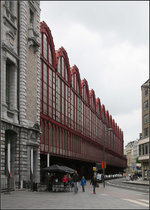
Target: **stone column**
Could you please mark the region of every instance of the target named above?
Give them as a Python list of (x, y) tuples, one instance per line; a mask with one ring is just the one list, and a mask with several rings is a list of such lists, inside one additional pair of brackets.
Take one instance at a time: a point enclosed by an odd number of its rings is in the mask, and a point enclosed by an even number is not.
[(1, 92), (2, 98), (1, 96), (2, 102), (2, 118), (6, 118), (5, 119), (7, 118), (7, 111), (6, 96), (6, 61), (7, 57), (3, 55), (2, 72), (1, 70), (2, 74), (1, 75), (1, 85), (2, 83), (1, 88)]
[(20, 71), (19, 75), (20, 85), (20, 92), (19, 96), (20, 106), (19, 111), (20, 109), (20, 124), (22, 125), (26, 125), (26, 80), (27, 62), (27, 58), (26, 60), (27, 52), (26, 48), (27, 32), (27, 16), (26, 18), (27, 10), (27, 6), (28, 2), (24, 1), (20, 1), (20, 36), (20, 65), (19, 67)]

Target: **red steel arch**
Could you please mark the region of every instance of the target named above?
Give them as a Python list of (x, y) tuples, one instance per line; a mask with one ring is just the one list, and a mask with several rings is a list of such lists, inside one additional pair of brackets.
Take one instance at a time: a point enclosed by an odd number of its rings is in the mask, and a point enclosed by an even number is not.
[(113, 116), (109, 115), (109, 127), (112, 128), (112, 117)]
[(66, 51), (63, 47), (62, 47), (58, 49), (56, 53), (56, 67), (58, 65), (58, 61), (59, 57), (64, 57), (64, 60), (67, 68), (68, 76), (68, 83), (71, 84), (71, 80), (70, 65), (68, 55)]
[(105, 117), (106, 121), (105, 121), (108, 128), (109, 126), (109, 114), (108, 110), (106, 111), (105, 112)]
[[(125, 167), (125, 159), (123, 156), (123, 133), (109, 114), (109, 111), (105, 111), (105, 106), (101, 104), (100, 99), (95, 97), (95, 93), (94, 90), (90, 90), (86, 79), (81, 80), (79, 71), (76, 65), (70, 68), (69, 59), (67, 53), (63, 47), (59, 48), (56, 53), (52, 35), (50, 30), (44, 21), (41, 24), (42, 45), (41, 62), (42, 66), (41, 73), (41, 128), (42, 134), (41, 132), (40, 148), (41, 154), (45, 155), (48, 153), (53, 156), (57, 156), (77, 160), (88, 162), (97, 163), (102, 160), (102, 153), (104, 138), (104, 133), (105, 125), (113, 128), (113, 132), (107, 133), (106, 142), (107, 164), (109, 165), (120, 167)], [(47, 42), (47, 46), (50, 45), (52, 60), (52, 65), (43, 55), (43, 36)], [(75, 86), (72, 86), (72, 79), (74, 75), (74, 82), (76, 77), (79, 85), (79, 93)], [(61, 65), (64, 64), (63, 66), (67, 71), (61, 68), (61, 72), (58, 72), (58, 61), (61, 56)], [(87, 103), (83, 98), (83, 87), (87, 98)], [(93, 100), (94, 110), (91, 109), (90, 104), (90, 100)], [(65, 74), (61, 74), (62, 71)], [(65, 80), (67, 77), (67, 83)]]
[(79, 94), (81, 97), (81, 82), (79, 70), (77, 66), (75, 65), (73, 66), (72, 66), (70, 71), (71, 73), (71, 82), (72, 80), (73, 74), (76, 74), (77, 76), (77, 78), (79, 86)]
[(102, 113), (102, 120), (104, 124), (106, 122), (105, 115), (105, 107), (102, 103), (101, 107)]
[[(84, 78), (81, 82), (81, 94), (82, 94), (82, 90), (84, 86), (86, 87), (86, 91), (88, 99), (88, 106), (89, 104), (89, 88), (87, 80)], [(82, 97), (83, 97), (84, 96), (82, 96)]]
[[(48, 41), (49, 45), (50, 43), (52, 54), (52, 63), (54, 68), (56, 68), (56, 59), (55, 48), (52, 35), (51, 32), (51, 31), (45, 22), (44, 21), (40, 23), (40, 30), (41, 34), (46, 34)], [(42, 42), (43, 40), (43, 35), (42, 37)], [(43, 48), (43, 43), (42, 46)]]
[(93, 89), (92, 88), (89, 92), (89, 101), (93, 100), (94, 106), (94, 112), (96, 112), (96, 100), (95, 93)]
[(96, 113), (98, 109), (98, 115), (101, 119), (101, 103), (99, 98), (96, 98)]

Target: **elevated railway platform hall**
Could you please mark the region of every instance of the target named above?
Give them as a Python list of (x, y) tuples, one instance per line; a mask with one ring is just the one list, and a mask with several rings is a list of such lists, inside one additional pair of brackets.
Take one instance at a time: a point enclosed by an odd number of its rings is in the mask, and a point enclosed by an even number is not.
[[(67, 53), (63, 47), (55, 51), (52, 34), (49, 28), (45, 22), (41, 22), (40, 28), (41, 34), (41, 52), (40, 56), (41, 60), (41, 119), (40, 123), (41, 127), (40, 153), (41, 155), (41, 168), (45, 167), (52, 164), (60, 164), (67, 165), (73, 168), (76, 168), (80, 174), (91, 174), (93, 166), (102, 162), (103, 158), (104, 136), (105, 138), (105, 156), (107, 165), (106, 169), (106, 173), (122, 171), (126, 166), (126, 160), (123, 154), (123, 146), (124, 142), (123, 137), (123, 132), (109, 113), (101, 103), (100, 99), (96, 98), (94, 90), (89, 90), (88, 83), (86, 79), (81, 80), (79, 70), (76, 65), (70, 68), (69, 59)], [(108, 128), (112, 128), (112, 130), (108, 132)]]

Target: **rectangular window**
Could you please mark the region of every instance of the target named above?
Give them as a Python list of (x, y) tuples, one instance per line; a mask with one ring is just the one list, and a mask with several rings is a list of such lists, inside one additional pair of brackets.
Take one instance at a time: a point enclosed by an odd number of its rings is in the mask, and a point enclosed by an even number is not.
[(148, 143), (144, 144), (144, 155), (147, 155), (148, 153)]
[(147, 110), (148, 108), (148, 100), (144, 102), (144, 110)]
[(148, 127), (144, 129), (144, 137), (148, 137)]
[(11, 108), (11, 104), (15, 103), (14, 102), (13, 99), (14, 101), (14, 96), (13, 98), (14, 93), (15, 89), (14, 91), (15, 85), (15, 74), (14, 76), (15, 71), (14, 73), (15, 68), (15, 64), (8, 59), (7, 58), (6, 65), (6, 103), (8, 107), (9, 110)]
[(144, 124), (148, 123), (149, 119), (149, 115), (147, 114), (145, 115), (144, 116)]
[(6, 65), (6, 105), (7, 103), (9, 109), (10, 105), (10, 78), (11, 80), (10, 73), (10, 64), (9, 66), (7, 62)]
[(43, 48), (44, 46), (44, 56), (47, 61), (47, 37), (44, 33), (43, 37), (44, 41), (43, 46), (44, 44)]
[(34, 27), (33, 26), (34, 22), (34, 14), (32, 10), (30, 8), (30, 26)]
[(144, 96), (145, 98), (148, 94), (148, 88), (144, 88)]

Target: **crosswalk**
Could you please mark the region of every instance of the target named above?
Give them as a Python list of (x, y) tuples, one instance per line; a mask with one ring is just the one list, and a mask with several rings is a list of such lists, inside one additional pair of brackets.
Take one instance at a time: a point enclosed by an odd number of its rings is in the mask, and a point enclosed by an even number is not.
[(141, 199), (136, 200), (128, 199), (122, 199), (136, 204), (147, 207), (149, 207), (149, 200)]

